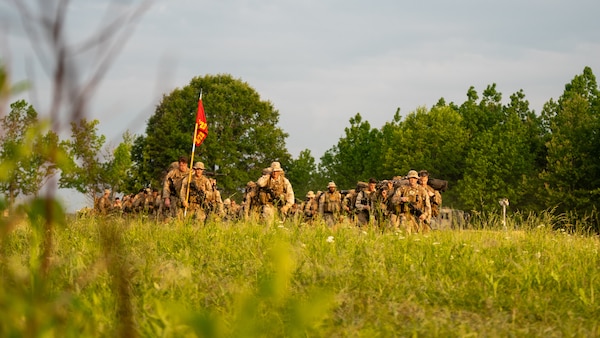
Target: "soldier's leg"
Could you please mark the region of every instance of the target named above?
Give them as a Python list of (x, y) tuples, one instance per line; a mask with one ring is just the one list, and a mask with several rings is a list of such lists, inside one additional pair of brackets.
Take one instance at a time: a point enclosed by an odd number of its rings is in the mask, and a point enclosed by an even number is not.
[(389, 223), (390, 228), (394, 230), (398, 230), (400, 225), (400, 218), (398, 215), (394, 214), (390, 214)]
[(332, 228), (335, 223), (335, 221), (332, 213), (324, 213), (323, 216), (323, 218), (328, 226)]
[(273, 223), (275, 216), (275, 214), (276, 210), (274, 206), (269, 204), (265, 204), (262, 208), (262, 215), (263, 221), (267, 222), (267, 224), (269, 224)]
[(357, 224), (360, 228), (361, 227), (368, 224), (369, 222), (369, 216), (368, 212), (364, 211), (360, 211), (356, 214)]

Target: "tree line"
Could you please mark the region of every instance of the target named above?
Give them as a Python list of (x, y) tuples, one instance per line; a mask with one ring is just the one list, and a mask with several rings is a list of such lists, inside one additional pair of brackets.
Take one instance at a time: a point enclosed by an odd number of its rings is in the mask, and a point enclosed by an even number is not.
[(92, 199), (105, 188), (124, 193), (133, 192), (148, 186), (158, 188), (169, 165), (180, 156), (190, 153), (198, 94), (202, 89), (204, 106), (209, 126), (209, 134), (202, 146), (196, 149), (195, 158), (205, 163), (213, 173), (219, 174), (218, 183), (224, 197), (241, 200), (244, 186), (261, 175), (262, 170), (275, 160), (280, 161), (299, 198), (311, 190), (323, 190), (328, 181), (335, 181), (341, 188), (353, 188), (356, 183), (370, 178), (385, 179), (404, 174), (412, 169), (427, 169), (432, 177), (447, 180), (450, 188), (444, 193), (444, 205), (459, 209), (485, 212), (498, 209), (498, 199), (509, 198), (511, 210), (534, 212), (551, 209), (557, 213), (572, 212), (595, 215), (600, 195), (600, 96), (595, 76), (589, 67), (566, 84), (563, 94), (556, 100), (550, 99), (539, 114), (532, 110), (522, 90), (511, 95), (508, 103), (504, 104), (495, 84), (489, 85), (480, 94), (472, 87), (468, 89), (465, 102), (459, 104), (441, 99), (430, 108), (420, 107), (402, 117), (399, 108), (382, 127), (374, 127), (358, 113), (351, 117), (343, 135), (317, 162), (308, 148), (293, 159), (285, 145), (286, 134), (278, 125), (279, 113), (271, 102), (262, 100), (259, 94), (248, 84), (227, 74), (194, 77), (188, 85), (165, 95), (148, 121), (144, 135), (124, 134), (122, 142), (114, 149), (105, 148), (105, 137), (97, 132), (98, 120), (89, 121), (84, 118), (71, 122), (71, 137), (63, 141), (38, 118), (35, 108), (22, 100), (11, 103), (10, 112), (1, 117), (0, 152), (1, 166), (0, 191), (9, 205), (18, 195), (35, 195), (48, 178), (59, 174), (59, 187), (75, 189)]

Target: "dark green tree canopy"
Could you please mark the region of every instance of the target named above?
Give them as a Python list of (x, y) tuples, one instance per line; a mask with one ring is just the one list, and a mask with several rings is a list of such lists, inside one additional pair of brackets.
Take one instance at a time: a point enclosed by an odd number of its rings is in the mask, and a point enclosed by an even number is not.
[(350, 189), (356, 186), (356, 181), (364, 181), (377, 176), (381, 170), (380, 162), (382, 149), (382, 135), (380, 130), (371, 127), (368, 121), (363, 121), (359, 112), (355, 116), (350, 119), (350, 127), (345, 128), (345, 136), (339, 139), (338, 143), (328, 150), (325, 153), (321, 158), (321, 165), (319, 169), (322, 175), (329, 180), (334, 180), (338, 186), (344, 189)]
[(162, 177), (167, 167), (180, 156), (191, 156), (192, 144), (199, 94), (202, 90), (202, 99), (208, 125), (208, 136), (202, 145), (195, 150), (194, 161), (202, 161), (210, 171), (223, 175), (218, 177), (218, 186), (224, 189), (223, 198), (229, 197), (240, 191), (248, 181), (255, 180), (260, 176), (262, 170), (276, 160), (280, 161), (285, 169), (292, 159), (285, 146), (286, 133), (277, 125), (279, 121), (279, 113), (269, 101), (263, 101), (255, 90), (248, 84), (227, 74), (194, 77), (188, 86), (177, 89), (165, 96), (148, 122), (145, 135), (136, 139), (132, 148), (132, 157), (140, 180), (138, 184), (160, 187)]

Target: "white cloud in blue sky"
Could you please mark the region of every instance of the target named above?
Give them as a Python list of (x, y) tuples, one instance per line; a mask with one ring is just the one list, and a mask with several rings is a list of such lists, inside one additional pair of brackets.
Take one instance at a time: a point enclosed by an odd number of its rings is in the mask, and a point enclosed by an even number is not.
[[(293, 157), (306, 148), (318, 159), (341, 138), (350, 118), (359, 113), (376, 128), (391, 120), (398, 106), (405, 115), (421, 106), (429, 107), (442, 98), (462, 104), (471, 85), (480, 93), (490, 84), (495, 83), (505, 102), (515, 92), (522, 89), (534, 110), (539, 113), (545, 102), (560, 95), (565, 84), (589, 65), (596, 75), (600, 74), (600, 26), (597, 22), (600, 4), (597, 0), (560, 1), (556, 0), (496, 1), (469, 0), (449, 1), (334, 1), (226, 0), (220, 1), (160, 0), (147, 12), (105, 78), (91, 106), (91, 116), (100, 120), (100, 132), (116, 145), (126, 129), (143, 134), (148, 119), (163, 95), (188, 84), (193, 77), (209, 74), (227, 73), (246, 82), (260, 94), (262, 99), (271, 101), (280, 113), (280, 125), (289, 135), (287, 146)], [(20, 33), (19, 23), (4, 1), (0, 3), (2, 26), (0, 51), (4, 60), (10, 52), (13, 79), (22, 79), (27, 76), (24, 60), (35, 60), (27, 41)], [(107, 1), (73, 0), (68, 27), (73, 37), (92, 31), (104, 17)], [(47, 87), (38, 68), (36, 82), (40, 95)]]

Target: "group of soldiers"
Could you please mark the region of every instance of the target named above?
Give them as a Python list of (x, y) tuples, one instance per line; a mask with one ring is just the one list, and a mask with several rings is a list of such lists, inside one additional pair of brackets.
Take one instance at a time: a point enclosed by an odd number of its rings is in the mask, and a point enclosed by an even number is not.
[[(443, 184), (435, 188), (429, 184), (429, 173), (425, 170), (420, 171), (410, 170), (405, 177), (395, 177), (390, 180), (378, 181), (372, 177), (368, 182), (358, 182), (355, 189), (339, 191), (334, 181), (329, 182), (326, 191), (308, 192), (304, 201), (290, 207), (291, 212), (282, 208), (281, 212), (283, 216), (299, 218), (306, 223), (312, 223), (318, 220), (322, 220), (329, 226), (344, 223), (354, 224), (360, 227), (373, 226), (384, 229), (401, 230), (411, 233), (418, 232), (428, 232), (434, 227), (441, 208)], [(246, 197), (252, 197), (264, 190), (260, 185), (249, 182)], [(253, 203), (252, 199), (246, 199), (243, 204), (251, 211)], [(256, 210), (260, 211), (262, 203), (255, 203)]]
[(187, 157), (180, 157), (177, 162), (171, 164), (163, 181), (163, 186), (161, 191), (149, 188), (142, 189), (136, 194), (124, 195), (122, 202), (117, 196), (113, 201), (110, 197), (112, 192), (107, 188), (102, 196), (95, 203), (95, 213), (102, 215), (115, 215), (144, 214), (159, 220), (167, 220), (175, 217), (180, 218), (188, 215), (204, 223), (210, 215), (224, 216), (228, 207), (236, 207), (235, 202), (231, 203), (229, 199), (222, 201), (216, 180), (203, 175), (206, 166), (201, 162), (196, 162), (189, 172)]
[(263, 174), (256, 182), (252, 181), (247, 183), (241, 210), (245, 219), (259, 214), (264, 219), (271, 220), (276, 214), (283, 218), (294, 218), (306, 223), (312, 223), (320, 219), (330, 226), (346, 222), (362, 227), (370, 225), (390, 229), (403, 230), (409, 233), (429, 231), (434, 227), (442, 204), (441, 190), (445, 189), (445, 185), (432, 185), (429, 181), (429, 173), (425, 170), (420, 171), (410, 170), (405, 177), (395, 177), (390, 180), (378, 181), (372, 177), (368, 182), (358, 182), (356, 188), (348, 191), (338, 190), (334, 181), (329, 182), (325, 191), (308, 192), (304, 201), (296, 204), (292, 186), (286, 178), (279, 162), (273, 162), (270, 167), (263, 170)]
[(157, 190), (148, 188), (140, 190), (137, 194), (125, 195), (122, 202), (117, 198), (111, 202), (109, 189), (96, 203), (96, 211), (102, 215), (117, 212), (125, 214), (139, 212), (162, 219), (189, 217), (200, 222), (205, 222), (213, 216), (223, 220), (258, 219), (271, 222), (277, 219), (285, 220), (290, 218), (308, 224), (321, 220), (330, 226), (346, 222), (360, 226), (375, 226), (383, 228), (403, 230), (409, 233), (416, 232), (426, 232), (435, 227), (435, 221), (441, 208), (443, 187), (432, 185), (427, 170), (420, 171), (410, 170), (406, 176), (380, 181), (372, 178), (367, 182), (358, 182), (355, 189), (347, 190), (338, 190), (335, 182), (329, 182), (325, 191), (309, 191), (301, 202), (295, 198), (293, 189), (279, 162), (274, 162), (267, 168), (263, 169), (262, 176), (246, 185), (242, 202), (239, 206), (234, 200), (227, 199), (223, 202), (215, 179), (204, 174), (206, 168), (202, 162), (195, 162), (189, 171), (187, 157), (180, 157), (177, 162), (172, 163), (163, 181), (162, 194)]

